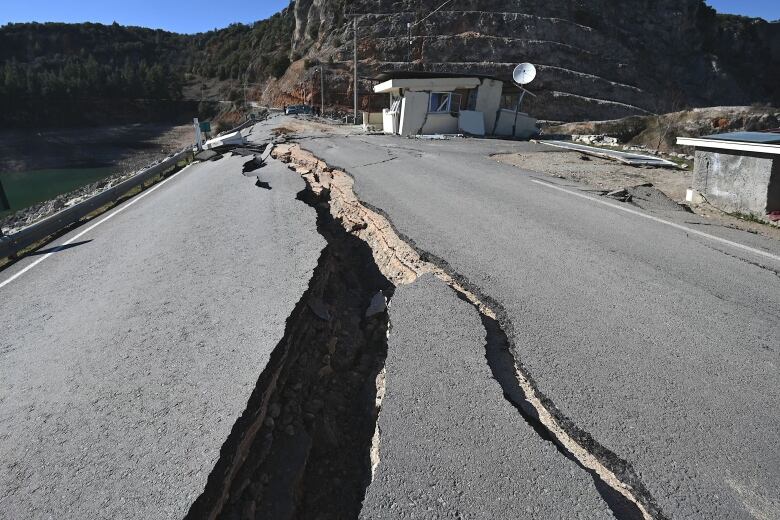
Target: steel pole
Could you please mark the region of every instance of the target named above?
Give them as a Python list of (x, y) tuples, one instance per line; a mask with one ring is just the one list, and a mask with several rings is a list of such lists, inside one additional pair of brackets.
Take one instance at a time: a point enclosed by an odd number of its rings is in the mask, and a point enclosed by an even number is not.
[(357, 17), (353, 18), (354, 46), (354, 83), (353, 87), (354, 93), (354, 119), (353, 123), (357, 125), (358, 105), (358, 60), (357, 37)]
[(325, 92), (324, 71), (324, 67), (322, 66), (320, 67), (321, 77), (321, 111), (320, 116), (324, 118), (325, 108)]
[(408, 45), (407, 58), (407, 62), (411, 63), (411, 58), (412, 38), (412, 28), (411, 30), (412, 25), (411, 23), (407, 23), (408, 33)]

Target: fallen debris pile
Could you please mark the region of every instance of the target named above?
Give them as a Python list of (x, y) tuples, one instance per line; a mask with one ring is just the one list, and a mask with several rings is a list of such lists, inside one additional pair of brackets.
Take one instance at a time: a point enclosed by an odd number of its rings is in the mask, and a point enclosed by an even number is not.
[(680, 211), (693, 212), (687, 205), (681, 203), (677, 203), (660, 190), (654, 187), (652, 183), (646, 183), (640, 185), (632, 186), (606, 192), (604, 192), (604, 195), (626, 203), (631, 203), (645, 210), (676, 211)]

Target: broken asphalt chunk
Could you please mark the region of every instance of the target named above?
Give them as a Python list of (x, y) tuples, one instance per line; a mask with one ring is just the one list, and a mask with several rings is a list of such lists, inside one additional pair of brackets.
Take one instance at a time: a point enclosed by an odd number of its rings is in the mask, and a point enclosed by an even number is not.
[(373, 296), (369, 306), (366, 312), (366, 317), (371, 317), (385, 312), (387, 308), (387, 301), (381, 290)]
[(203, 150), (194, 156), (195, 160), (203, 161), (216, 160), (221, 159), (222, 155), (213, 150)]
[(325, 321), (331, 321), (331, 316), (328, 308), (323, 301), (317, 298), (313, 298), (309, 300), (308, 305), (312, 312), (319, 318)]

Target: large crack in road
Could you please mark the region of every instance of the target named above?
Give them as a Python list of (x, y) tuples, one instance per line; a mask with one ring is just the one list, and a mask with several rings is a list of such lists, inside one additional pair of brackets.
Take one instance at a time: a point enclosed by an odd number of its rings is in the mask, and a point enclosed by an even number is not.
[[(487, 296), (479, 294), (479, 290), (452, 270), (445, 261), (415, 248), (412, 241), (396, 232), (388, 218), (379, 211), (358, 200), (353, 189), (353, 180), (346, 172), (334, 169), (297, 145), (277, 147), (272, 154), (285, 162), (305, 179), (313, 194), (328, 200), (330, 213), (343, 228), (369, 245), (376, 264), (385, 276), (396, 285), (412, 283), (421, 275), (431, 273), (446, 283), (461, 298), (473, 305), (482, 318), (487, 338), (486, 356), (493, 372), (502, 387), (505, 396), (543, 437), (555, 443), (563, 455), (573, 460), (593, 478), (596, 488), (618, 518), (666, 518), (630, 464), (599, 443), (565, 416), (551, 400), (538, 391), (536, 384), (519, 361), (516, 348), (510, 341), (512, 326), (501, 306)], [(506, 377), (507, 372), (513, 373), (514, 379)]]
[(372, 312), (378, 297), (388, 301), (397, 285), (413, 283), (422, 274), (432, 273), (477, 310), (486, 333), (485, 358), (504, 396), (541, 438), (556, 445), (558, 451), (588, 473), (616, 519), (665, 518), (629, 464), (604, 447), (570, 421), (541, 392), (519, 362), (507, 333), (512, 327), (501, 307), (451, 270), (445, 261), (416, 250), (409, 239), (402, 238), (380, 212), (360, 202), (352, 189), (352, 179), (343, 171), (335, 170), (296, 145), (276, 146), (272, 154), (306, 179), (307, 187), (297, 198), (317, 210), (319, 232), (328, 240), (307, 290), (287, 322), (286, 332), (261, 376), (242, 417), (237, 421), (203, 492), (189, 512), (188, 518), (358, 518), (368, 485), (380, 463), (381, 440), (377, 420), (382, 401), (389, 318), (385, 308)]
[(257, 518), (261, 519), (356, 518), (376, 463), (376, 421), (381, 400), (381, 373), (387, 353), (388, 317), (384, 301), (392, 296), (393, 286), (378, 269), (366, 244), (348, 233), (329, 215), (328, 206), (307, 189), (297, 197), (317, 210), (318, 230), (327, 241), (307, 290), (287, 322), (285, 335), (274, 350), (272, 360), (261, 376), (245, 411), (234, 427), (203, 493), (191, 507), (188, 518)]

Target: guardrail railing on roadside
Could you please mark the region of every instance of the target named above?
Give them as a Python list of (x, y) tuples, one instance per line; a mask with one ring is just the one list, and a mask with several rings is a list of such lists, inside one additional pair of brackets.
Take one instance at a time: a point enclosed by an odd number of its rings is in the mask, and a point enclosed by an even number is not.
[(26, 248), (74, 224), (96, 210), (108, 204), (115, 202), (128, 192), (141, 185), (148, 180), (175, 167), (178, 162), (192, 158), (194, 152), (190, 149), (185, 149), (143, 170), (136, 175), (94, 196), (35, 223), (11, 235), (0, 236), (0, 258), (11, 257)]

